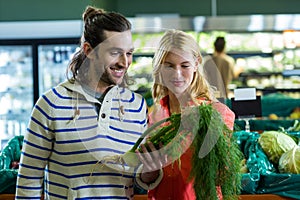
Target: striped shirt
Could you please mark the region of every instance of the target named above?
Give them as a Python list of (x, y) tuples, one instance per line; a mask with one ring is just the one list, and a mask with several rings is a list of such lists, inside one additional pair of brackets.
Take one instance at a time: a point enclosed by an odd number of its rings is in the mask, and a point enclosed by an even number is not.
[(142, 96), (126, 89), (115, 86), (106, 94), (98, 114), (94, 104), (99, 104), (98, 100), (84, 92), (79, 84), (72, 84), (68, 82), (64, 82), (41, 96), (34, 107), (24, 139), (17, 182), (16, 199), (39, 199), (44, 192), (44, 198), (53, 200), (59, 199), (131, 199), (134, 195), (133, 190), (135, 179), (139, 178), (133, 168), (111, 163), (105, 164), (97, 162), (110, 156), (123, 154), (131, 148), (147, 127), (147, 112), (146, 103)]

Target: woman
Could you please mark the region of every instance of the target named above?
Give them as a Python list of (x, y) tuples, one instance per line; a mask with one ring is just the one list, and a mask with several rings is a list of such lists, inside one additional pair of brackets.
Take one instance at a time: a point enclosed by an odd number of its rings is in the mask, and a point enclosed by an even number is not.
[[(153, 61), (153, 69), (154, 84), (152, 90), (155, 106), (149, 116), (150, 125), (175, 113), (181, 113), (187, 106), (197, 106), (206, 103), (212, 104), (215, 109), (219, 112), (228, 128), (232, 130), (234, 123), (234, 113), (225, 105), (215, 101), (212, 90), (203, 76), (200, 70), (202, 59), (199, 46), (192, 36), (182, 31), (176, 30), (167, 30), (160, 41), (158, 50), (155, 54)], [(163, 178), (159, 185), (154, 189), (148, 192), (148, 200), (163, 200), (168, 199), (177, 200), (192, 200), (197, 198), (194, 189), (194, 180), (189, 178), (192, 168), (191, 163), (193, 151), (190, 147), (181, 155), (180, 159), (168, 165), (163, 168), (164, 174)], [(221, 186), (215, 186), (218, 199), (223, 199), (222, 195)], [(212, 199), (207, 193), (206, 199)]]

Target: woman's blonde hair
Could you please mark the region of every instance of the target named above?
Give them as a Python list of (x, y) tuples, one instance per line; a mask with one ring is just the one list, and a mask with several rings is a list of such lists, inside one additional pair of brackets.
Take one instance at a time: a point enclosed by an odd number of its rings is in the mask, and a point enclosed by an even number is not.
[(208, 100), (212, 100), (212, 92), (208, 83), (204, 77), (203, 72), (200, 68), (202, 62), (202, 58), (200, 48), (196, 40), (192, 36), (187, 33), (183, 31), (177, 30), (167, 30), (164, 34), (159, 43), (158, 49), (156, 51), (154, 56), (152, 66), (153, 64), (153, 77), (154, 83), (152, 88), (152, 92), (153, 98), (155, 103), (159, 103), (160, 99), (168, 94), (168, 88), (162, 84), (161, 75), (160, 73), (162, 64), (165, 58), (170, 51), (175, 50), (180, 50), (192, 54), (193, 56), (198, 62), (197, 70), (194, 72), (194, 76), (190, 86), (188, 89), (188, 94), (190, 94), (190, 98), (197, 104), (197, 100), (196, 99), (200, 98), (204, 98)]

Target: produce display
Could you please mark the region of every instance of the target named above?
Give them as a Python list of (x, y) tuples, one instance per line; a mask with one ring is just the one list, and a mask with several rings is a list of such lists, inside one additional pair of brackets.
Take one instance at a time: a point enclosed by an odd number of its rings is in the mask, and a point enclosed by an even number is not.
[[(290, 114), (290, 115), (285, 118), (289, 119), (296, 119), (294, 120), (300, 119), (300, 107), (296, 107)], [(281, 118), (282, 117), (280, 117), (276, 114), (274, 113), (270, 113), (272, 114), (269, 114), (268, 118), (271, 120), (277, 120)], [(300, 130), (300, 123), (299, 125), (299, 132)]]
[[(268, 158), (278, 169), (278, 173), (285, 173), (300, 174), (300, 138), (290, 135), (284, 132), (278, 131), (264, 131), (258, 139), (258, 142), (268, 157)], [(293, 130), (294, 127), (298, 128), (299, 121), (297, 119), (294, 126), (289, 128), (289, 130)]]
[[(300, 82), (299, 77), (291, 76), (288, 77), (276, 74), (281, 73), (285, 70), (298, 69), (297, 62), (300, 58), (300, 49), (286, 49), (284, 45), (284, 38), (282, 33), (267, 32), (249, 33), (232, 33), (225, 31), (215, 31), (203, 32), (185, 31), (196, 39), (199, 44), (203, 56), (213, 53), (214, 49), (213, 43), (217, 36), (224, 36), (226, 39), (226, 51), (230, 56), (234, 57), (236, 62), (235, 69), (242, 72), (239, 77), (233, 80), (230, 86), (232, 90), (237, 87), (255, 87), (259, 89), (266, 89), (270, 88), (279, 89), (295, 89), (299, 88)], [(139, 86), (150, 88), (152, 82), (151, 77), (152, 67), (151, 60), (159, 41), (163, 34), (164, 33), (158, 31), (154, 33), (134, 33), (133, 38), (135, 50), (134, 57), (132, 65), (129, 69), (130, 75), (136, 79), (137, 85), (133, 85), (132, 89), (137, 90)], [(292, 92), (298, 95), (299, 97), (299, 92)]]
[[(300, 119), (300, 107), (296, 107), (290, 115), (289, 117), (292, 119)], [(300, 131), (300, 128), (299, 129)]]
[[(245, 157), (243, 162), (244, 166), (242, 169), (242, 194), (254, 194), (253, 199), (255, 199), (255, 194), (272, 194), (294, 199), (300, 199), (300, 195), (299, 191), (300, 185), (299, 162), (299, 154), (298, 150), (299, 146), (294, 145), (300, 142), (300, 132), (288, 132), (284, 129), (279, 131), (266, 131), (260, 134), (257, 132), (238, 131), (234, 133), (238, 139), (238, 143)], [(279, 154), (280, 156), (278, 163), (271, 161), (270, 158), (277, 159)], [(289, 141), (283, 144), (282, 139), (286, 139)], [(264, 146), (264, 150), (260, 144), (261, 142)], [(269, 148), (273, 149), (270, 151), (267, 149)], [(262, 137), (263, 135), (263, 139), (259, 139)], [(294, 148), (288, 146), (290, 145)]]
[(24, 136), (16, 136), (13, 138), (8, 142), (0, 153), (0, 194), (11, 194), (15, 193), (16, 183), (20, 157), (23, 140)]
[[(289, 127), (286, 131), (293, 132), (300, 132), (300, 121), (299, 120), (295, 120), (293, 126)], [(284, 132), (284, 129), (283, 130)]]

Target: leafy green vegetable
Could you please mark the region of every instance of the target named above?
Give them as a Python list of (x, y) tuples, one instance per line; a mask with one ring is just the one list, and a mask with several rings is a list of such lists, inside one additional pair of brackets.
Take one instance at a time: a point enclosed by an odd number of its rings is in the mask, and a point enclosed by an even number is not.
[(134, 152), (138, 149), (140, 151), (139, 147), (146, 137), (145, 145), (147, 148), (147, 141), (151, 141), (158, 150), (159, 144), (163, 144), (163, 151), (173, 163), (178, 159), (180, 168), (180, 157), (189, 146), (193, 152), (192, 161), (192, 169), (190, 175), (190, 179), (194, 180), (194, 188), (197, 200), (208, 199), (218, 199), (216, 187), (220, 185), (224, 199), (238, 199), (241, 187), (241, 176), (240, 172), (243, 155), (232, 132), (225, 124), (219, 112), (213, 108), (212, 104), (207, 104), (203, 103), (201, 106), (189, 107), (184, 110), (182, 114), (173, 114), (169, 117), (156, 123), (147, 129), (144, 134), (140, 137), (132, 149), (123, 155), (119, 156), (115, 156), (106, 160), (101, 161), (102, 163), (115, 161), (133, 167), (138, 166), (139, 160)]
[(280, 173), (287, 173), (300, 174), (300, 148), (299, 146), (295, 146), (294, 148), (286, 152), (280, 157), (279, 164), (278, 168), (279, 168)]
[(295, 120), (293, 126), (288, 128), (287, 131), (293, 132), (294, 131), (295, 132), (300, 131), (300, 121), (299, 120)]
[[(163, 122), (161, 121), (150, 128), (150, 131), (146, 131), (150, 136), (148, 140), (152, 142), (158, 149), (158, 143), (162, 142), (164, 146), (169, 146), (165, 151), (169, 157), (175, 158), (179, 158), (186, 149), (186, 145), (190, 145), (193, 151), (192, 166), (192, 170), (190, 175), (190, 179), (194, 179), (194, 188), (198, 200), (207, 199), (217, 199), (216, 186), (221, 186), (222, 192), (224, 199), (238, 199), (238, 195), (241, 187), (241, 176), (240, 172), (241, 164), (240, 164), (243, 157), (235, 138), (232, 134), (232, 131), (225, 125), (219, 112), (216, 111), (211, 104), (203, 104), (199, 106), (189, 108), (188, 112), (184, 112), (183, 114), (173, 114)], [(167, 125), (157, 128), (158, 124), (160, 125), (166, 121), (170, 122)], [(131, 151), (132, 152), (136, 149), (141, 139)]]
[[(241, 187), (241, 176), (240, 172), (241, 166), (241, 161), (243, 157), (235, 137), (232, 135), (232, 131), (225, 125), (219, 113), (210, 105), (206, 105), (199, 110), (200, 114), (199, 127), (198, 133), (195, 138), (193, 144), (194, 152), (193, 156), (191, 177), (194, 178), (194, 188), (198, 200), (207, 199), (217, 199), (216, 186), (221, 186), (222, 192), (224, 199), (238, 199), (238, 195)], [(201, 150), (205, 146), (211, 149), (205, 157), (200, 156)], [(207, 141), (207, 136), (209, 133), (213, 137), (209, 137), (209, 141)], [(215, 142), (215, 146), (211, 147)], [(217, 136), (217, 142), (215, 140)]]
[(278, 165), (279, 160), (283, 153), (284, 153), (292, 149), (296, 146), (297, 146), (296, 142), (288, 135), (282, 132), (274, 131), (266, 131), (261, 134), (261, 135), (258, 140), (259, 143), (271, 162), (273, 162), (273, 164)]

